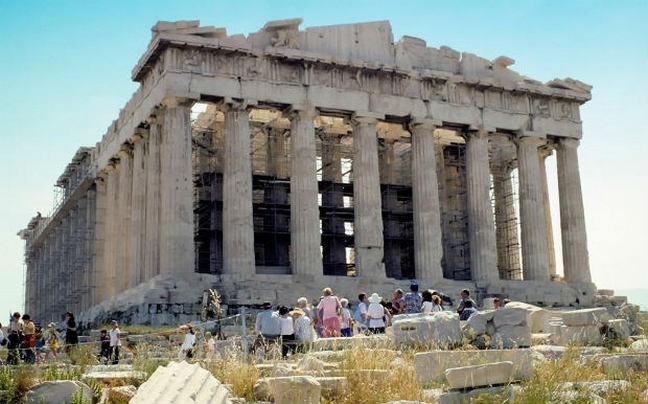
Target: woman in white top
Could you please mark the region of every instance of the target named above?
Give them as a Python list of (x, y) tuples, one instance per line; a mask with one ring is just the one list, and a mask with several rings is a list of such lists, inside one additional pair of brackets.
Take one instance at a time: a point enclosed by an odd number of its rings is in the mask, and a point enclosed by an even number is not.
[(183, 342), (180, 348), (178, 355), (178, 360), (183, 360), (186, 358), (193, 358), (193, 350), (195, 345), (196, 339), (195, 332), (191, 324), (187, 324), (180, 327), (185, 333)]
[(368, 323), (368, 331), (374, 334), (385, 333), (385, 317), (389, 316), (389, 313), (386, 308), (379, 303), (383, 300), (377, 293), (373, 293), (368, 299), (369, 305), (367, 309)]
[(289, 316), (289, 309), (285, 306), (280, 306), (279, 311), (280, 334), (282, 341), (282, 358), (287, 358), (288, 351), (294, 352), (294, 344), (291, 342), (295, 340), (295, 334), (294, 327), (293, 318)]

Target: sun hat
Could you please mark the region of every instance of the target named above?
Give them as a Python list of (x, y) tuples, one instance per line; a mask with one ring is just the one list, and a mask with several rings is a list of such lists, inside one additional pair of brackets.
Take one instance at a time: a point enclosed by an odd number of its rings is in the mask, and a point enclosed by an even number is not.
[(381, 302), (382, 298), (378, 294), (374, 292), (368, 299), (369, 302), (372, 303), (377, 303)]
[(291, 316), (298, 314), (300, 316), (301, 316), (305, 315), (304, 311), (299, 308), (296, 308), (289, 312), (290, 317)]
[(112, 320), (111, 323), (111, 324), (116, 325), (118, 325), (118, 322), (116, 320)]

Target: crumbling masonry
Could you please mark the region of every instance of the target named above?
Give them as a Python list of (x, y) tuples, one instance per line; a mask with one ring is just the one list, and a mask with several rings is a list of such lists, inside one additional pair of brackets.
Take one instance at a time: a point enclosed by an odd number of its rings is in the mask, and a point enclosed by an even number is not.
[[(301, 294), (316, 298), (325, 285), (353, 299), (359, 290), (384, 294), (414, 278), (423, 286), (454, 292), (469, 286), (479, 297), (501, 296), (550, 305), (586, 304), (594, 298), (595, 286), (591, 283), (577, 152), (582, 129), (578, 107), (591, 98), (591, 87), (572, 78), (541, 83), (508, 69), (515, 61), (503, 56), (491, 61), (446, 47), (430, 48), (424, 40), (406, 36), (394, 43), (389, 22), (379, 22), (299, 29), (300, 19), (270, 22), (254, 34), (228, 36), (224, 28), (200, 27), (197, 21), (155, 24), (151, 43), (131, 74), (141, 85), (96, 147), (80, 148), (56, 184), (63, 194), (51, 217), (35, 217), (20, 234), (26, 241), (26, 311), (44, 319), (57, 319), (66, 309), (81, 313), (88, 321), (118, 311), (134, 322), (166, 323), (197, 315), (204, 289), (217, 288), (229, 306), (257, 304), (265, 299), (290, 304)], [(564, 278), (556, 277), (545, 159), (556, 151)]]

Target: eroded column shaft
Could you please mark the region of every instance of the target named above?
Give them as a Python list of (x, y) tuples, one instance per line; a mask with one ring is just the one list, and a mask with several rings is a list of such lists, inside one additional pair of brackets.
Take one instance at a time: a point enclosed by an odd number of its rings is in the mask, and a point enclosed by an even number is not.
[(381, 198), (379, 176), (378, 153), (376, 130), (377, 119), (373, 117), (354, 116), (354, 149), (353, 172), (354, 206), (354, 234), (356, 257), (356, 270), (360, 277), (372, 279), (385, 277), (385, 273), (383, 261), (384, 252), (383, 225), (381, 207)]
[(577, 151), (579, 141), (571, 138), (560, 138), (558, 142), (557, 163), (560, 211), (562, 247), (564, 274), (566, 282), (591, 282), (583, 202)]
[(436, 127), (431, 122), (423, 121), (414, 121), (410, 126), (412, 137), (412, 187), (414, 234), (415, 274), (417, 278), (423, 279), (438, 280), (443, 278), (443, 271), (441, 265), (441, 261), (443, 253), (439, 194), (438, 187), (436, 155), (434, 144), (434, 131)]
[(321, 240), (319, 221), (317, 168), (317, 159), (314, 124), (315, 110), (303, 110), (292, 113), (291, 132), (291, 143), (292, 169), (290, 185), (291, 205), (291, 235), (292, 257), (292, 270), (294, 275), (310, 275), (318, 277), (322, 275), (322, 258), (320, 250)]
[(540, 165), (539, 162), (538, 147), (545, 142), (542, 138), (524, 136), (517, 139), (518, 151), (519, 177), (519, 197), (521, 224), (521, 237), (524, 280), (538, 280), (545, 281), (550, 279), (549, 274), (548, 253), (545, 216)]
[(242, 104), (228, 104), (224, 106), (225, 120), (223, 187), (223, 274), (235, 274), (244, 279), (250, 279), (255, 273), (254, 238), (252, 200), (252, 179), (250, 147), (249, 113)]

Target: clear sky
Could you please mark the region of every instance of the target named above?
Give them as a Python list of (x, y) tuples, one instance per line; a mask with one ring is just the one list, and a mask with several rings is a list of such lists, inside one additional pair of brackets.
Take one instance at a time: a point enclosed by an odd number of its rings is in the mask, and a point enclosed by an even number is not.
[[(593, 281), (601, 288), (648, 288), (648, 125), (648, 1), (569, 0), (451, 1), (349, 1), (272, 1), (160, 0), (60, 1), (0, 0), (0, 145), (4, 156), (0, 161), (0, 180), (4, 185), (0, 197), (0, 322), (10, 310), (23, 310), (24, 243), (16, 234), (39, 211), (46, 215), (52, 210), (55, 182), (80, 146), (94, 146), (138, 86), (129, 79), (132, 70), (151, 38), (150, 28), (158, 21), (201, 20), (201, 24), (227, 28), (228, 35), (257, 32), (267, 21), (303, 17), (302, 27), (390, 20), (396, 42), (404, 35), (422, 38), (432, 47), (445, 46), (491, 59), (504, 55), (517, 60), (511, 69), (544, 83), (554, 78), (575, 78), (593, 86), (593, 99), (580, 109), (585, 133), (579, 151)], [(555, 185), (555, 170), (550, 162), (548, 180)], [(555, 217), (559, 212), (554, 193), (552, 208)], [(553, 225), (558, 234), (560, 226), (557, 222)]]

